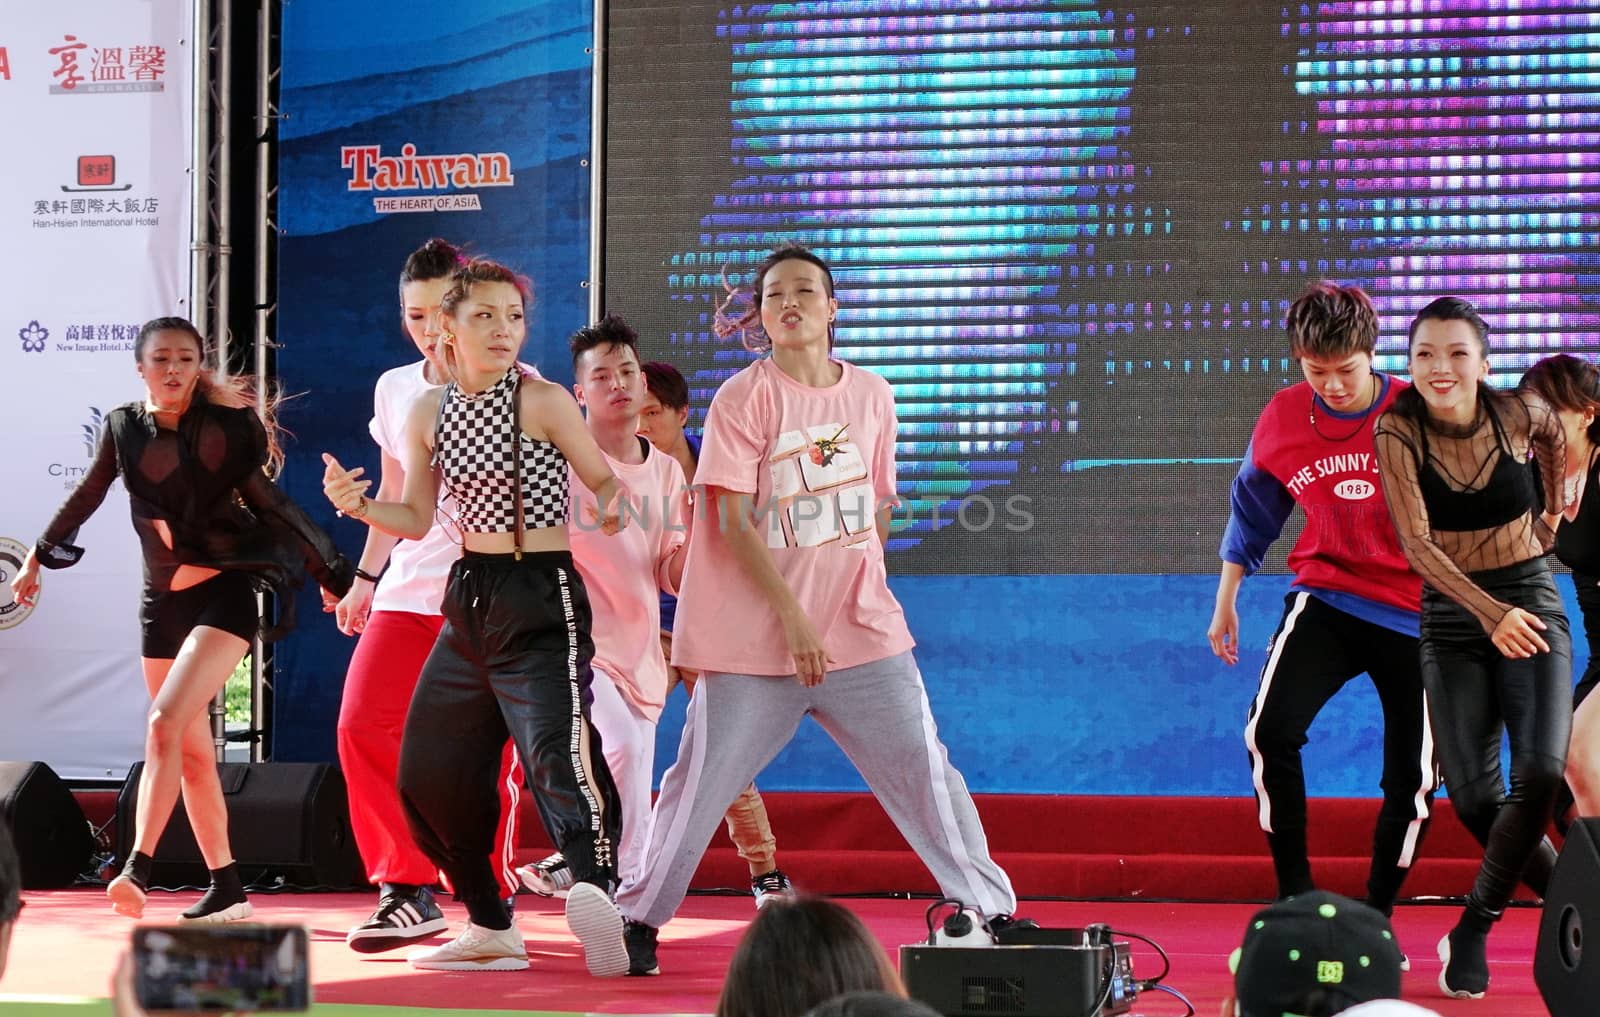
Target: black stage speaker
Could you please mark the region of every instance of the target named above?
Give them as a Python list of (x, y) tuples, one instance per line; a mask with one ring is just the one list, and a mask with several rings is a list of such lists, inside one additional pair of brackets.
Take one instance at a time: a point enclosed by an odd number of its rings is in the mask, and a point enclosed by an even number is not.
[[(368, 885), (350, 826), (346, 786), (339, 769), (325, 763), (267, 763), (218, 765), (227, 808), (230, 843), (242, 878), (248, 886), (281, 883), (305, 889), (365, 889)], [(206, 886), (210, 879), (180, 799), (154, 853), (153, 887)], [(133, 766), (117, 801), (117, 858), (120, 865), (129, 857), (134, 842), (138, 783), (144, 763)]]
[(9, 827), (20, 859), (22, 886), (27, 889), (67, 888), (90, 867), (94, 844), (93, 833), (73, 795), (50, 767), (41, 762), (0, 762), (0, 817)]
[[(1552, 1017), (1592, 1017), (1600, 1002), (1600, 818), (1577, 819), (1570, 829), (1552, 875), (1544, 903), (1534, 962), (1535, 982)], [(1597, 936), (1593, 949), (1586, 952), (1586, 934)]]

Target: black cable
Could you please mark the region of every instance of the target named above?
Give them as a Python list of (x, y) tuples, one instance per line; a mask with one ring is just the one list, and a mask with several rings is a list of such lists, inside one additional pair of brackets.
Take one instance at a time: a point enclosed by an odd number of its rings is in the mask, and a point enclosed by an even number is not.
[(941, 907), (953, 906), (959, 911), (965, 908), (964, 902), (956, 899), (945, 897), (941, 897), (930, 905), (925, 913), (925, 918), (927, 930), (927, 943), (932, 945), (935, 941), (935, 928), (934, 915)]
[(1112, 928), (1108, 930), (1109, 934), (1115, 936), (1122, 936), (1138, 940), (1152, 947), (1160, 957), (1163, 963), (1163, 970), (1154, 978), (1134, 981), (1139, 991), (1160, 987), (1159, 985), (1171, 971), (1171, 964), (1169, 956), (1160, 945), (1153, 940), (1140, 934)]

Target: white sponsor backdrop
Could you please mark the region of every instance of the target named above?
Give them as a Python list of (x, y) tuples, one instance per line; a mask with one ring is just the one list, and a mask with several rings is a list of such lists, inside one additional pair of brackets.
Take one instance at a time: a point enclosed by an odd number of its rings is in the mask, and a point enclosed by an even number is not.
[(31, 5), (27, 16), (0, 21), (0, 131), (9, 153), (0, 164), (0, 441), (0, 575), (0, 759), (43, 759), (66, 778), (121, 778), (141, 755), (147, 699), (140, 671), (137, 615), (143, 569), (121, 480), (79, 535), (86, 557), (70, 570), (44, 571), (41, 596), (32, 612), (16, 606), (8, 588), (16, 567), (88, 464), (100, 420), (111, 408), (143, 396), (131, 349), (137, 326), (153, 316), (188, 312), (191, 0), (83, 0)]

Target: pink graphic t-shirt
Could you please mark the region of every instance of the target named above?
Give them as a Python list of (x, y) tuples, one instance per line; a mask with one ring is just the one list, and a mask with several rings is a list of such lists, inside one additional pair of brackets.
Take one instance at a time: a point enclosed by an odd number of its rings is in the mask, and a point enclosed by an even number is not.
[(687, 485), (679, 462), (640, 439), (645, 461), (632, 465), (604, 457), (629, 498), (628, 526), (613, 536), (599, 530), (596, 498), (570, 467), (571, 515), (567, 535), (575, 563), (585, 582), (592, 613), (591, 633), (595, 649), (592, 666), (611, 678), (624, 698), (652, 722), (660, 716), (669, 680), (660, 640), (660, 591), (673, 592), (667, 574), (670, 560), (687, 538)]
[[(832, 387), (814, 388), (791, 379), (769, 359), (760, 360), (723, 383), (709, 408), (695, 484), (753, 495), (755, 525), (764, 533), (773, 561), (816, 629), (835, 670), (882, 660), (915, 646), (901, 608), (888, 588), (883, 550), (875, 530), (875, 509), (898, 504), (895, 489), (895, 412), (891, 388), (882, 378), (841, 361), (842, 377)], [(781, 676), (793, 675), (795, 669), (776, 612), (731, 552), (714, 509), (702, 500), (697, 506), (674, 631), (672, 664), (696, 671)]]

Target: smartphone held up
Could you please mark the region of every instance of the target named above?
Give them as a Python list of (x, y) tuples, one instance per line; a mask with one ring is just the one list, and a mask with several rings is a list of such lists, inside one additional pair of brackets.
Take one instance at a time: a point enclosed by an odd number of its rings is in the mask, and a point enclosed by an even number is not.
[(133, 932), (134, 989), (138, 1004), (147, 1011), (301, 1011), (311, 1003), (307, 933), (303, 927), (254, 924), (193, 924), (173, 927), (142, 926)]

